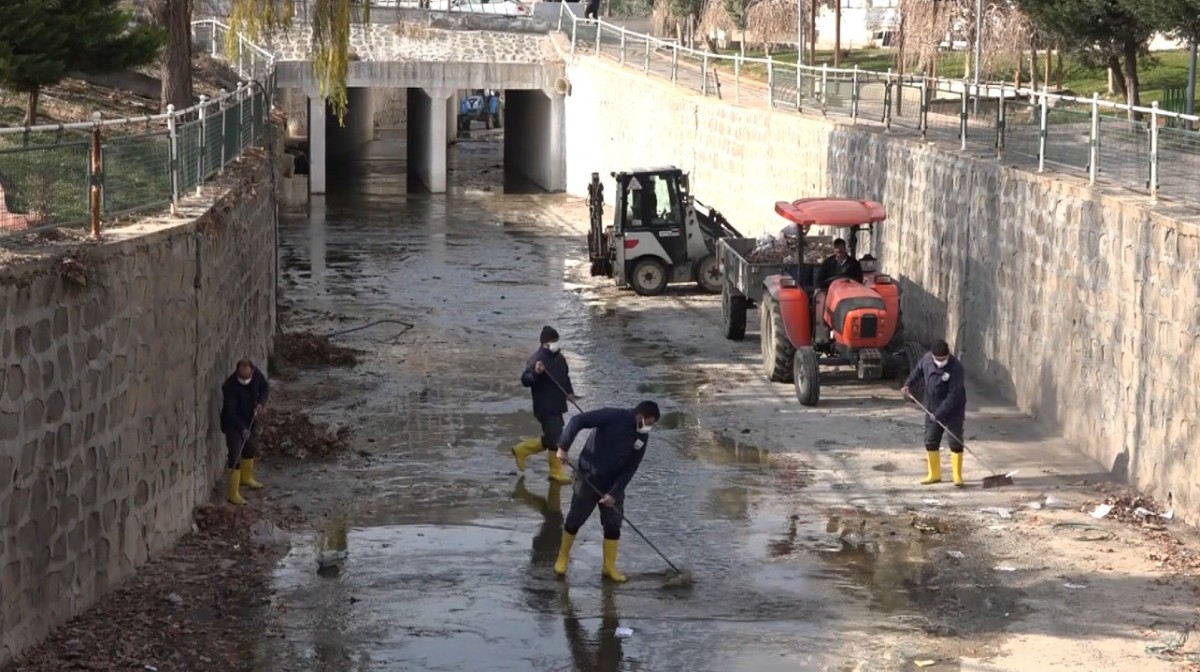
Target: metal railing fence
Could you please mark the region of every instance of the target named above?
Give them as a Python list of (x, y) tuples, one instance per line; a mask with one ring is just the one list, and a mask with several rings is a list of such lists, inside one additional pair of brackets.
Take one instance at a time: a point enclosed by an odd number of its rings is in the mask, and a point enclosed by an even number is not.
[(215, 57), (231, 56), (231, 65), (243, 81), (235, 90), (210, 98), (201, 96), (199, 104), (180, 111), (169, 105), (166, 113), (133, 118), (104, 119), (96, 112), (90, 122), (0, 128), (0, 238), (64, 226), (89, 226), (93, 237), (99, 237), (102, 221), (168, 206), (175, 212), (181, 198), (221, 173), (263, 137), (268, 122), (274, 67), (273, 55), (239, 37), (229, 51), (229, 28), (216, 20), (193, 22), (193, 38), (198, 49), (209, 49)]
[(670, 80), (675, 85), (734, 102), (882, 125), (887, 131), (955, 145), (960, 149), (986, 153), (1040, 172), (1050, 169), (1086, 175), (1090, 185), (1102, 180), (1147, 191), (1152, 203), (1161, 197), (1200, 204), (1200, 191), (1193, 182), (1200, 166), (1199, 117), (1161, 109), (1157, 102), (1144, 108), (1103, 100), (1098, 95), (1082, 98), (998, 83), (974, 84), (969, 81), (823, 66), (799, 66), (766, 58), (720, 54), (688, 48), (673, 40), (638, 33), (606, 22), (580, 18), (563, 3), (556, 28), (569, 38), (571, 54), (603, 56), (629, 67)]

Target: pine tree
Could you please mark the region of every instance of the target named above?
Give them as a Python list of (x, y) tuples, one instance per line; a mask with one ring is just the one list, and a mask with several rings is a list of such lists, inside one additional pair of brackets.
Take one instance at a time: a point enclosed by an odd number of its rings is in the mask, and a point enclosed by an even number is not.
[(133, 15), (120, 7), (121, 0), (1, 0), (0, 5), (0, 84), (27, 95), (25, 125), (36, 125), (39, 92), (43, 87), (56, 84), (73, 72), (98, 73), (112, 72), (149, 63), (156, 58), (163, 43), (163, 34), (159, 29), (137, 22)]

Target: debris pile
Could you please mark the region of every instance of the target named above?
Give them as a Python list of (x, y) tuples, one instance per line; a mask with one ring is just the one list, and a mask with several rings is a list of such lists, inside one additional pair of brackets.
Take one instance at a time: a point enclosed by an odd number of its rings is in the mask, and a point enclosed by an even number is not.
[(358, 363), (357, 351), (333, 345), (328, 337), (308, 332), (292, 332), (277, 335), (274, 340), (275, 356), (284, 364), (303, 367), (336, 366), (352, 366)]
[(260, 429), (258, 437), (263, 455), (288, 457), (302, 460), (310, 458), (323, 459), (345, 452), (348, 448), (346, 441), (350, 433), (349, 428), (343, 427), (334, 432), (323, 426), (316, 424), (304, 412), (268, 410), (259, 419)]
[(1173, 511), (1166, 510), (1150, 498), (1131, 491), (1126, 491), (1107, 496), (1101, 501), (1090, 501), (1082, 508), (1095, 518), (1104, 518), (1141, 526), (1154, 526), (1161, 527), (1163, 523), (1173, 518)]
[[(770, 234), (766, 234), (758, 239), (758, 246), (747, 255), (748, 262), (757, 263), (797, 263), (797, 246), (796, 238), (792, 236), (777, 237)], [(804, 262), (812, 264), (818, 264), (833, 253), (832, 241), (820, 239), (805, 239), (803, 244), (804, 256)]]

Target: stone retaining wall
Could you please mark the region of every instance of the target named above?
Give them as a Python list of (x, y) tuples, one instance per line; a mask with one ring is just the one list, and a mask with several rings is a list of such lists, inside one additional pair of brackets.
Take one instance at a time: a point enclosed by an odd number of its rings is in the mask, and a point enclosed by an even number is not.
[[(86, 276), (86, 287), (67, 279), (62, 271), (65, 248), (0, 266), (0, 498), (0, 667), (48, 634), (51, 629), (90, 606), (97, 598), (190, 529), (192, 508), (207, 499), (222, 470), (224, 447), (219, 435), (219, 387), (240, 356), (248, 355), (264, 367), (275, 326), (275, 206), (265, 161), (255, 160), (236, 169), (224, 188), (237, 181), (236, 195), (209, 206), (192, 206), (187, 224), (170, 219), (112, 232), (112, 242), (79, 248), (78, 258)], [(210, 188), (208, 203), (221, 192)]]
[(569, 192), (584, 195), (591, 172), (673, 163), (692, 172), (693, 190), (703, 202), (721, 209), (743, 233), (775, 232), (785, 223), (773, 213), (773, 202), (817, 195), (842, 195), (883, 201), (890, 213), (874, 249), (884, 269), (903, 282), (905, 323), (924, 342), (945, 335), (978, 381), (1001, 392), (1025, 411), (1057, 427), (1089, 455), (1142, 490), (1171, 503), (1190, 522), (1200, 521), (1200, 452), (1195, 452), (1200, 369), (1197, 251), (1200, 243), (1197, 227), (1148, 211), (1145, 196), (1120, 199), (1050, 175), (1038, 175), (881, 133), (781, 111), (747, 108), (700, 96), (599, 59), (584, 56), (567, 67), (573, 89), (567, 103), (567, 172)]

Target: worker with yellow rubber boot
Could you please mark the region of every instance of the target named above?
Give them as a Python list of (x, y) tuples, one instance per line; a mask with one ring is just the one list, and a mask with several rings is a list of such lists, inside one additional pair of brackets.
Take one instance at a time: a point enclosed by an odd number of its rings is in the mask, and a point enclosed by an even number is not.
[(240, 496), (240, 485), (256, 490), (264, 486), (254, 478), (254, 470), (257, 442), (254, 436), (254, 425), (258, 412), (269, 396), (269, 384), (264, 374), (247, 359), (242, 359), (237, 363), (236, 370), (222, 385), (223, 402), (220, 417), (221, 429), (225, 436), (227, 451), (228, 489), (227, 500), (234, 505), (244, 505), (247, 501)]
[(966, 406), (965, 371), (960, 361), (951, 355), (948, 344), (943, 340), (937, 340), (910, 373), (901, 391), (907, 400), (911, 395), (910, 388), (919, 382), (923, 382), (924, 396), (923, 404), (928, 411), (924, 428), (924, 440), (928, 463), (928, 475), (920, 484), (929, 485), (941, 482), (940, 446), (947, 427), (951, 431), (947, 438), (951, 454), (953, 485), (961, 487), (965, 484), (962, 475), (964, 446), (961, 441), (965, 420)]
[(622, 523), (625, 490), (642, 462), (649, 433), (660, 417), (659, 407), (654, 401), (642, 401), (634, 409), (604, 408), (585, 412), (573, 417), (566, 427), (559, 442), (557, 456), (565, 462), (569, 450), (578, 433), (584, 429), (593, 429), (580, 454), (576, 467), (578, 474), (569, 510), (565, 519), (563, 539), (554, 570), (560, 577), (566, 574), (575, 537), (597, 506), (601, 506), (600, 515), (603, 532), (603, 577), (619, 583), (627, 579), (616, 567)]
[[(512, 450), (519, 471), (524, 472), (527, 459), (536, 454), (555, 448), (564, 426), (563, 416), (567, 411), (567, 401), (577, 401), (570, 378), (567, 361), (560, 351), (559, 334), (554, 328), (545, 325), (541, 332), (541, 346), (529, 359), (521, 377), (522, 384), (531, 390), (534, 415), (541, 427), (542, 433), (540, 437), (529, 438), (514, 446)], [(548, 455), (550, 480), (560, 483), (572, 483), (572, 478), (565, 470), (560, 459), (552, 452)]]

